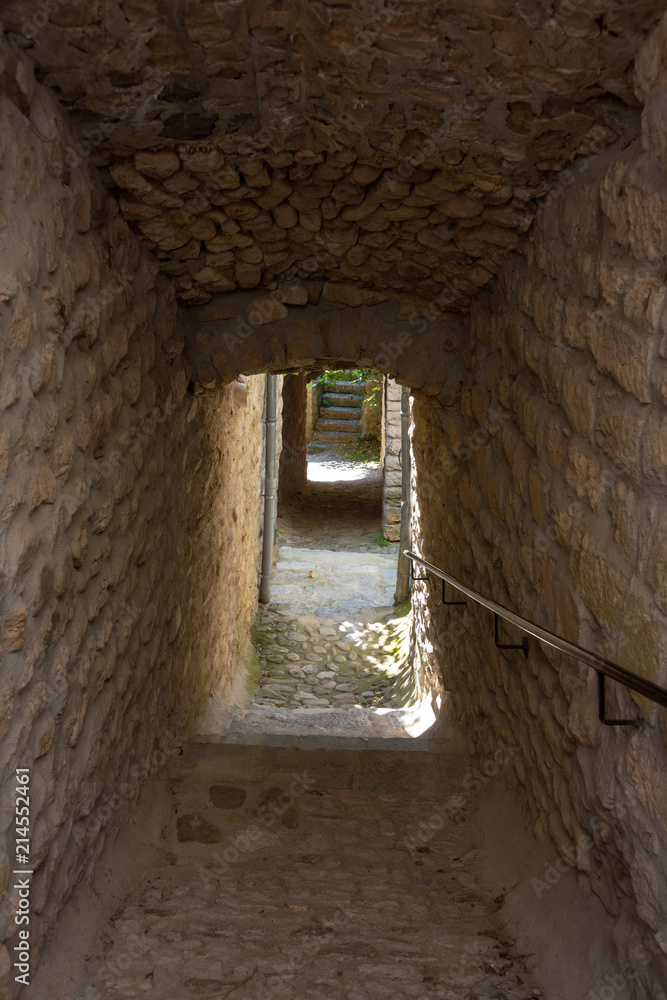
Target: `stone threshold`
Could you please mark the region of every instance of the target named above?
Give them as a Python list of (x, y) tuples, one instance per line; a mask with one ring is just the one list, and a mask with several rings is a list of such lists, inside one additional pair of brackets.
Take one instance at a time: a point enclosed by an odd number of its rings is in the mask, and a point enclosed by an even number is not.
[(222, 735), (205, 735), (198, 738), (197, 744), (238, 744), (271, 747), (281, 747), (306, 750), (321, 749), (362, 751), (367, 750), (437, 753), (443, 753), (443, 741), (416, 737), (365, 737), (314, 735), (254, 733), (233, 733)]

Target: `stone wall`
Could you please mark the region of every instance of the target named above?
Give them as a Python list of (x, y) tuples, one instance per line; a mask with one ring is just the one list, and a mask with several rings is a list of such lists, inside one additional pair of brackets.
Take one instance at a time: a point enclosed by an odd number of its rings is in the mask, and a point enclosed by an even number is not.
[(2, 230), (0, 241), (0, 322), (2, 354), (0, 377), (0, 573), (0, 760), (2, 815), (0, 866), (0, 973), (6, 977), (15, 931), (13, 778), (15, 766), (31, 768), (31, 945), (34, 965), (43, 937), (77, 881), (84, 879), (149, 770), (165, 758), (165, 746), (194, 721), (212, 688), (234, 689), (237, 653), (256, 594), (262, 377), (192, 397), (173, 289), (119, 216), (117, 207), (85, 163), (67, 166), (70, 137), (52, 95), (35, 83), (29, 64), (5, 46), (0, 53), (0, 178)]
[(361, 438), (374, 438), (381, 442), (382, 438), (382, 417), (383, 407), (382, 398), (384, 386), (384, 379), (382, 375), (373, 375), (366, 379), (364, 399), (362, 404), (361, 423)]
[(193, 367), (195, 385), (205, 387), (232, 380), (241, 372), (249, 374), (292, 371), (320, 372), (329, 368), (358, 368), (375, 369), (411, 387), (416, 394), (445, 406), (458, 396), (460, 382), (463, 377), (462, 345), (467, 335), (466, 318), (456, 312), (434, 318), (419, 310), (413, 302), (352, 306), (329, 302), (317, 304), (288, 301), (289, 286), (286, 282), (279, 295), (251, 292), (222, 295), (205, 305), (190, 307), (187, 311), (186, 354)]
[(400, 456), (401, 446), (401, 405), (402, 387), (392, 379), (386, 378), (385, 383), (383, 414), (382, 460), (384, 475), (383, 479), (382, 534), (390, 541), (398, 541), (400, 536), (401, 503), (402, 495), (402, 477)]
[(279, 460), (279, 480), (280, 484), (277, 494), (278, 504), (291, 503), (304, 494), (307, 484), (307, 415), (308, 393), (305, 373), (297, 373), (284, 376), (282, 391), (282, 444)]
[(312, 440), (314, 435), (319, 416), (320, 405), (323, 391), (321, 382), (313, 381), (307, 384), (307, 403), (306, 426), (306, 434), (308, 444)]
[[(432, 562), (520, 614), (665, 686), (667, 641), (667, 338), (667, 189), (665, 135), (667, 30), (664, 22), (638, 60), (637, 93), (647, 97), (640, 139), (627, 134), (616, 148), (572, 170), (539, 209), (535, 225), (501, 275), (497, 288), (473, 307), (460, 406), (438, 411), (415, 399), (413, 435), (417, 497), (415, 512), (416, 549)], [(613, 995), (656, 999), (667, 997), (667, 765), (665, 713), (609, 681), (609, 715), (644, 719), (642, 728), (606, 728), (597, 721), (596, 673), (532, 640), (527, 661), (520, 652), (495, 650), (491, 615), (479, 607), (442, 607), (437, 582), (415, 585), (418, 632), (424, 654), (439, 661), (456, 720), (463, 722), (481, 753), (492, 752), (501, 743), (520, 747), (513, 764), (535, 812), (536, 831), (556, 842), (551, 878), (574, 877), (597, 894), (617, 921), (615, 935), (623, 988)], [(550, 890), (543, 871), (526, 871), (538, 896)], [(502, 627), (502, 642), (520, 642), (518, 631)]]

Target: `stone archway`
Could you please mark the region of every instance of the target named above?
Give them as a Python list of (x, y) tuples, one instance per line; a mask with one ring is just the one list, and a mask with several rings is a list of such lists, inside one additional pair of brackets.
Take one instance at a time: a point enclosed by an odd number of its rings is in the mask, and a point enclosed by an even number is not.
[(456, 314), (435, 323), (412, 307), (402, 309), (397, 303), (351, 306), (288, 306), (275, 295), (258, 296), (254, 293), (221, 296), (204, 305), (187, 309), (184, 313), (186, 353), (194, 371), (194, 390), (233, 380), (237, 375), (308, 370), (325, 367), (334, 362), (337, 367), (373, 367), (410, 387), (417, 395), (444, 406), (451, 405), (456, 398), (463, 378), (462, 348), (467, 335), (466, 319)]

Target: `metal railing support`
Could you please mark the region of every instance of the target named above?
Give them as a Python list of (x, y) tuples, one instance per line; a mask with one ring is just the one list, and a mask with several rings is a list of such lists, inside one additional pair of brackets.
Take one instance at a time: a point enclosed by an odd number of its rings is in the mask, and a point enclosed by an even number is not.
[[(495, 615), (496, 630), (495, 634), (497, 639), (497, 617), (503, 618), (527, 634), (553, 647), (595, 670), (600, 678), (598, 693), (600, 720), (607, 725), (637, 725), (639, 720), (610, 720), (606, 719), (604, 677), (609, 677), (638, 694), (663, 707), (667, 707), (667, 690), (659, 685), (555, 634), (525, 619), (481, 594), (422, 558), (412, 551), (406, 549), (405, 554), (412, 562), (423, 567), (430, 573), (439, 578), (490, 611)], [(505, 647), (510, 648), (525, 648), (523, 644), (519, 647)], [(423, 577), (413, 577), (413, 579), (426, 579)]]

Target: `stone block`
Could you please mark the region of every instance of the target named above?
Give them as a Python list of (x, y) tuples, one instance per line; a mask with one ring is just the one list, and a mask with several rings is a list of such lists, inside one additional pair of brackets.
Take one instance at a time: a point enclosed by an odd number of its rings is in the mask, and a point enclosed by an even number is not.
[(666, 636), (667, 620), (664, 615), (651, 608), (650, 596), (644, 587), (634, 584), (626, 596), (624, 609), (618, 625), (619, 640), (618, 653), (620, 664), (643, 677), (658, 683), (663, 683), (662, 665), (667, 647)]
[(15, 652), (20, 650), (24, 647), (28, 611), (20, 597), (15, 603), (10, 615), (5, 621), (4, 630), (7, 647), (10, 652)]
[(569, 346), (580, 349), (587, 348), (588, 344), (586, 329), (586, 324), (594, 307), (594, 303), (579, 300), (576, 296), (571, 296), (565, 301), (563, 328), (562, 334), (564, 340)]
[(667, 517), (663, 514), (656, 529), (649, 555), (647, 575), (650, 583), (653, 587), (656, 601), (663, 613), (667, 614)]
[(577, 435), (570, 442), (565, 470), (565, 479), (575, 490), (577, 497), (582, 498), (586, 497), (592, 509), (597, 512), (607, 491), (609, 477), (603, 474), (603, 468), (600, 453), (581, 437)]
[(651, 481), (664, 487), (667, 483), (667, 415), (656, 408), (651, 408), (645, 423), (643, 433), (640, 440), (641, 460), (643, 474)]
[(594, 186), (574, 183), (560, 200), (559, 210), (560, 231), (566, 243), (572, 246), (582, 246), (595, 247), (601, 237), (601, 217), (599, 195)]
[(57, 486), (54, 473), (48, 465), (41, 465), (34, 469), (31, 476), (30, 483), (30, 510), (33, 511), (42, 504), (53, 504), (56, 498)]
[(248, 321), (252, 326), (256, 326), (279, 321), (286, 318), (289, 312), (286, 306), (275, 298), (267, 296), (267, 297), (255, 300), (247, 309), (247, 315)]
[(564, 370), (562, 380), (562, 406), (572, 428), (587, 437), (592, 435), (596, 415), (597, 399), (597, 388), (596, 384), (599, 380), (599, 375), (595, 366), (586, 355), (575, 354), (570, 359)]
[(626, 597), (629, 585), (627, 570), (623, 568), (610, 550), (609, 543), (605, 545), (587, 533), (582, 539), (580, 551), (572, 555), (571, 566), (574, 580), (583, 599), (600, 624), (612, 635), (618, 635), (619, 623), (623, 620)]
[(556, 470), (562, 470), (568, 458), (570, 443), (572, 436), (572, 429), (560, 410), (550, 412), (545, 424), (546, 451), (552, 467)]
[(612, 459), (619, 468), (628, 474), (635, 483), (639, 482), (640, 472), (640, 455), (636, 441), (642, 441), (648, 416), (648, 407), (639, 405), (634, 398), (619, 390), (612, 384), (599, 386), (598, 397), (598, 409), (595, 425), (595, 441)]
[(651, 394), (649, 362), (651, 355), (651, 341), (644, 333), (628, 323), (611, 316), (601, 315), (599, 319), (589, 325), (588, 336), (590, 349), (601, 371), (612, 375), (621, 387), (632, 394), (642, 403), (650, 402)]
[(639, 496), (624, 479), (619, 478), (612, 484), (609, 497), (609, 506), (616, 527), (615, 540), (631, 560), (636, 557), (639, 535), (640, 524), (641, 504)]

